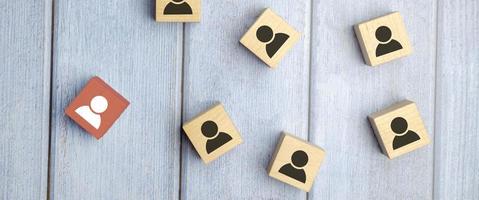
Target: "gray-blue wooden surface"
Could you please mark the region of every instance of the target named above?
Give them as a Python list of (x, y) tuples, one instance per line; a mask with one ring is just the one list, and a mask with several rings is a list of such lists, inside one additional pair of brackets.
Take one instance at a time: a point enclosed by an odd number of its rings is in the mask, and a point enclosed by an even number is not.
[[(10, 200), (23, 199), (341, 199), (479, 199), (479, 0), (408, 0), (396, 1), (374, 0), (203, 0), (201, 23), (158, 23), (154, 21), (155, 0), (0, 0), (0, 166), (0, 199)], [(381, 153), (366, 116), (404, 98), (416, 101), (433, 142), (426, 147), (390, 161)], [(64, 109), (78, 93), (90, 77), (96, 75), (101, 77), (130, 101), (130, 106), (102, 139), (98, 141), (89, 135), (64, 114)], [(305, 193), (267, 176), (266, 169), (280, 134), (283, 129), (323, 147), (328, 153), (310, 193)], [(352, 28), (354, 24), (391, 12), (399, 11), (403, 16), (414, 50), (413, 55), (373, 68), (365, 65)], [(244, 143), (209, 165), (204, 165), (188, 140), (181, 132), (181, 124), (217, 102), (222, 102), (242, 134)], [(237, 41), (261, 12), (270, 6), (302, 34), (301, 39), (284, 58), (276, 70), (271, 70)]]

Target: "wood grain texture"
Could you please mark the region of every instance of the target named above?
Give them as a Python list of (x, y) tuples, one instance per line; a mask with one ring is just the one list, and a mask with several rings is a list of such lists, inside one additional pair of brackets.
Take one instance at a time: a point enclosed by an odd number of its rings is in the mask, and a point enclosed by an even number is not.
[[(254, 23), (249, 27), (245, 34), (241, 37), (240, 42), (243, 46), (247, 48), (270, 67), (275, 68), (280, 63), (282, 58), (288, 53), (290, 48), (294, 46), (299, 39), (301, 34), (288, 24), (284, 19), (269, 8), (264, 10)], [(270, 35), (268, 35), (268, 30), (270, 31)], [(279, 46), (278, 48), (274, 48), (274, 46)], [(275, 49), (272, 52), (271, 49)], [(278, 44), (278, 42), (283, 44)]]
[[(358, 43), (361, 49), (365, 61), (368, 65), (375, 66), (404, 57), (412, 53), (413, 51), (410, 44), (408, 34), (403, 21), (403, 18), (399, 12), (395, 12), (382, 16), (354, 25), (355, 34), (358, 39)], [(389, 38), (382, 38), (382, 40), (387, 39), (388, 41), (386, 44), (378, 40), (378, 33), (384, 37), (385, 30), (389, 30), (390, 32)], [(385, 53), (391, 48), (398, 48), (390, 53)], [(381, 49), (383, 51), (377, 51)]]
[(437, 67), (436, 112), (435, 179), (434, 195), (436, 199), (479, 199), (479, 120), (479, 22), (479, 2), (468, 0), (449, 1), (439, 0), (438, 6), (438, 38)]
[[(180, 96), (181, 82), (182, 24), (159, 24), (154, 21), (154, 0), (124, 0), (104, 1), (88, 0), (80, 2), (71, 0), (56, 1), (55, 12), (55, 24), (53, 90), (52, 158), (51, 165), (50, 199), (177, 199), (179, 192), (179, 172), (181, 100)], [(130, 105), (102, 139), (98, 141), (87, 133), (64, 114), (64, 110), (91, 77), (96, 75), (100, 77), (129, 101)]]
[[(368, 0), (359, 2), (348, 0), (324, 0), (313, 1), (311, 89), (311, 120), (310, 133), (311, 141), (318, 144), (328, 153), (314, 186), (309, 195), (309, 199), (433, 199), (433, 143), (414, 152), (392, 160), (381, 154), (380, 148), (367, 119), (368, 115), (396, 102), (407, 98), (416, 102), (432, 141), (434, 137), (434, 104), (435, 58), (436, 4), (434, 0), (420, 1), (390, 1)], [(389, 13), (398, 10), (403, 17), (414, 51), (411, 55), (374, 68), (365, 65), (361, 56), (361, 51), (354, 33), (353, 25), (363, 21)]]
[(49, 123), (51, 55), (51, 38), (52, 2), (48, 0), (30, 1), (0, 1), (0, 103), (0, 154), (0, 199), (46, 199), (47, 195)]
[[(188, 140), (184, 138), (182, 143), (182, 170), (181, 195), (182, 199), (306, 199), (305, 193), (268, 176), (267, 168), (282, 130), (293, 133), (306, 140), (308, 133), (309, 47), (310, 1), (298, 1), (294, 3), (284, 0), (266, 0), (224, 1), (202, 1), (203, 16), (200, 24), (187, 24), (185, 32), (184, 91), (184, 120), (185, 122), (217, 102), (222, 102), (242, 136), (244, 142), (229, 153), (206, 166), (201, 160)], [(298, 31), (304, 33), (298, 42), (283, 59), (276, 69), (271, 69), (247, 49), (239, 43), (241, 37), (267, 7), (270, 7)]]
[[(391, 159), (411, 152), (430, 144), (430, 140), (426, 129), (425, 129), (423, 121), (415, 103), (408, 100), (403, 100), (368, 116), (369, 121), (383, 153)], [(400, 128), (400, 127), (404, 127), (403, 133)], [(404, 120), (405, 123), (400, 122)]]
[[(479, 199), (479, 159), (478, 155), (479, 93), (479, 2), (471, 0), (382, 1), (378, 0), (353, 1), (349, 0), (290, 1), (282, 0), (214, 0), (202, 2), (202, 22), (186, 25), (185, 42), (183, 38), (183, 25), (175, 23), (155, 23), (155, 0), (72, 1), (57, 0), (52, 11), (52, 0), (0, 1), (0, 114), (0, 177), (0, 199), (78, 199), (371, 199)], [(416, 102), (432, 142), (424, 148), (393, 160), (383, 155), (367, 119), (368, 115), (406, 97)], [(89, 79), (97, 74), (132, 103), (105, 136), (99, 142), (64, 115), (64, 110)], [(311, 143), (321, 146), (327, 153), (311, 192), (307, 194), (267, 176), (267, 167), (283, 130), (305, 139), (309, 136)], [(204, 165), (188, 140), (180, 131), (180, 124), (218, 102), (222, 101), (245, 142), (209, 165)], [(403, 17), (414, 52), (407, 57), (373, 68), (364, 64), (353, 28), (357, 23), (392, 12), (399, 11)], [(239, 39), (267, 6), (271, 8), (303, 35), (275, 70), (271, 69), (239, 43)], [(50, 163), (48, 163), (50, 93), (52, 98)], [(51, 41), (53, 12), (54, 24), (53, 73), (51, 78)], [(182, 76), (182, 61), (185, 69)]]
[(183, 130), (200, 157), (201, 157), (205, 164), (207, 164), (222, 156), (232, 150), (238, 145), (242, 143), (243, 141), (240, 134), (221, 103), (210, 108), (182, 125)]
[(308, 193), (314, 182), (316, 175), (320, 169), (320, 166), (325, 156), (325, 151), (321, 148), (293, 135), (283, 132), (272, 157), (268, 169), (268, 175), (283, 182), (291, 185)]
[[(155, 11), (156, 15), (156, 21), (163, 23), (164, 22), (200, 22), (201, 18), (201, 0), (192, 0), (180, 1), (179, 0), (180, 4), (171, 0), (156, 0), (156, 7)], [(190, 10), (192, 14), (164, 14), (165, 10), (170, 10), (168, 12), (178, 12), (178, 8), (186, 8), (187, 5), (191, 10)]]

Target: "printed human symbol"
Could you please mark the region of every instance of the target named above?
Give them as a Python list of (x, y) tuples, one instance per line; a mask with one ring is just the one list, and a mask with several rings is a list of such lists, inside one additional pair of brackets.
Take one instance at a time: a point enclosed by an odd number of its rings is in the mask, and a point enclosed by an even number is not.
[(190, 5), (184, 0), (170, 0), (172, 1), (165, 6), (163, 13), (165, 15), (189, 15), (193, 14)]
[(375, 34), (376, 38), (379, 42), (378, 46), (376, 48), (376, 57), (378, 57), (395, 51), (399, 50), (403, 48), (401, 44), (396, 40), (392, 39), (392, 33), (390, 29), (386, 26), (381, 26), (376, 29), (376, 30)]
[(129, 105), (129, 101), (116, 91), (99, 77), (96, 76), (91, 78), (80, 92), (68, 106), (65, 110), (65, 114), (68, 116), (80, 126), (97, 139), (100, 139), (110, 128), (123, 112)]
[(413, 101), (407, 100), (402, 100), (372, 114), (368, 115), (368, 119), (371, 125), (375, 135), (383, 152), (389, 159), (393, 159), (402, 155), (409, 153), (427, 145), (430, 141), (423, 121), (420, 115), (417, 105)]
[(309, 192), (323, 160), (325, 155), (325, 153), (323, 149), (302, 139), (290, 134), (283, 132), (280, 137), (275, 151), (272, 157), (272, 159), (268, 168), (268, 175), (278, 180), (300, 189), (304, 191)]
[(208, 154), (209, 154), (222, 146), (228, 142), (232, 140), (232, 137), (226, 133), (222, 132), (218, 132), (218, 128), (217, 124), (213, 121), (207, 121), (203, 123), (201, 127), (201, 131), (204, 136), (208, 138), (208, 139), (206, 143), (206, 150)]
[(258, 40), (264, 43), (266, 43), (266, 49), (267, 55), (271, 58), (272, 58), (288, 39), (289, 37), (290, 36), (284, 33), (278, 33), (274, 34), (273, 30), (268, 26), (264, 25), (260, 27), (259, 27), (256, 32), (256, 36)]
[(91, 99), (90, 104), (91, 105), (86, 105), (78, 107), (75, 111), (78, 115), (86, 121), (92, 126), (96, 129), (99, 129), (101, 125), (101, 113), (105, 112), (108, 107), (108, 102), (106, 98), (102, 96), (96, 96)]
[(414, 142), (419, 140), (420, 138), (418, 134), (410, 130), (408, 130), (408, 124), (406, 120), (401, 117), (397, 117), (392, 120), (390, 125), (393, 132), (394, 132), (395, 136), (393, 140), (393, 150), (400, 148)]
[(301, 34), (290, 25), (280, 16), (275, 13), (268, 7), (257, 19), (240, 39), (240, 43), (248, 49), (271, 68), (275, 68), (289, 51), (290, 51), (300, 38)]
[(291, 163), (286, 164), (281, 167), (279, 171), (281, 173), (285, 175), (303, 183), (307, 182), (306, 181), (306, 176), (305, 171), (306, 170), (302, 169), (308, 162), (308, 156), (305, 151), (298, 150), (293, 153), (291, 157)]
[(221, 103), (218, 103), (190, 120), (181, 125), (184, 132), (190, 140), (195, 149), (205, 164), (207, 164), (219, 158), (228, 152), (232, 150), (238, 145), (242, 143), (242, 138), (230, 117)]

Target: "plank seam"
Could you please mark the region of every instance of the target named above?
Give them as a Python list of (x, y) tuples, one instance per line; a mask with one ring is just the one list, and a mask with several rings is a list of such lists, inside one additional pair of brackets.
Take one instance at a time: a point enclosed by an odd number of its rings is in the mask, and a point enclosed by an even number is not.
[[(311, 113), (312, 105), (311, 107), (312, 101), (312, 52), (313, 22), (313, 0), (310, 0), (309, 3), (310, 10), (309, 11), (309, 15), (306, 19), (310, 20), (309, 21), (309, 51), (307, 51), (309, 69), (308, 74), (309, 78), (308, 83), (308, 96), (309, 94), (308, 101), (308, 113), (307, 136), (308, 142), (311, 142), (311, 125), (312, 111)], [(309, 200), (309, 193), (306, 193), (305, 198), (307, 200)]]
[(180, 38), (182, 43), (181, 48), (181, 60), (181, 65), (180, 78), (181, 80), (179, 81), (180, 87), (180, 118), (179, 129), (180, 135), (179, 146), (180, 144), (179, 153), (179, 173), (178, 180), (179, 178), (178, 185), (178, 199), (181, 200), (182, 198), (182, 183), (183, 161), (183, 141), (182, 126), (184, 114), (184, 97), (183, 99), (184, 89), (183, 84), (184, 78), (184, 69), (185, 57), (184, 59), (185, 51), (185, 23), (182, 23), (181, 36)]
[(54, 179), (50, 176), (53, 176), (52, 170), (52, 163), (54, 159), (52, 153), (52, 141), (54, 138), (52, 135), (53, 119), (52, 121), (53, 113), (53, 73), (54, 69), (53, 65), (54, 47), (54, 39), (55, 33), (54, 35), (55, 27), (55, 0), (51, 0), (51, 17), (50, 21), (51, 25), (50, 32), (51, 30), (50, 39), (50, 61), (49, 66), (50, 64), (50, 79), (49, 84), (50, 82), (49, 91), (49, 106), (48, 137), (49, 135), (48, 141), (48, 145), (47, 166), (48, 170), (47, 171), (47, 183), (46, 198), (47, 200), (51, 199), (51, 193), (53, 189), (50, 182)]
[(438, 72), (438, 45), (439, 39), (438, 41), (439, 21), (439, 1), (441, 0), (436, 0), (436, 5), (435, 3), (436, 9), (436, 21), (435, 42), (435, 67), (434, 88), (435, 86), (434, 93), (434, 112), (433, 125), (432, 130), (434, 134), (433, 144), (433, 161), (432, 166), (433, 164), (432, 189), (432, 199), (435, 199), (436, 193), (435, 195), (436, 189), (435, 191), (436, 185), (436, 177), (435, 179), (436, 173), (436, 149), (437, 135), (435, 134), (437, 117), (437, 101), (438, 89), (437, 84), (438, 84), (437, 80)]

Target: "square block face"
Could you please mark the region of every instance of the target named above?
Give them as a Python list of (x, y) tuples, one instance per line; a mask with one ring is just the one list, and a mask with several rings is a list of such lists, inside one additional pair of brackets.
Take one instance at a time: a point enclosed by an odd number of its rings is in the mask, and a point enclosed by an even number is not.
[(269, 66), (275, 68), (277, 65), (287, 52), (299, 39), (300, 33), (295, 30), (280, 17), (274, 13), (271, 9), (266, 9), (256, 21), (243, 36), (240, 40), (241, 45), (242, 44)]
[(389, 107), (379, 112), (370, 115), (368, 118), (374, 130), (376, 136), (384, 153), (391, 159), (424, 146), (430, 143), (428, 135), (415, 103), (408, 100), (404, 100)]
[(161, 22), (199, 22), (201, 14), (201, 0), (156, 0), (156, 21)]
[(66, 114), (85, 130), (99, 140), (120, 116), (124, 110), (128, 107), (129, 103), (127, 100), (98, 77), (92, 77), (77, 97), (72, 101), (65, 111)]
[(277, 148), (269, 167), (269, 176), (270, 176), (307, 192), (309, 191), (314, 181), (316, 175), (324, 158), (325, 154), (324, 150), (303, 140), (286, 133), (283, 133), (280, 140), (279, 140)]
[(354, 27), (357, 38), (359, 42), (364, 59), (368, 65), (374, 66), (402, 57), (411, 54), (412, 50), (403, 20), (398, 11), (390, 14), (365, 22), (359, 24)]
[(237, 129), (226, 112), (222, 104), (218, 104), (183, 125), (183, 129), (203, 161), (207, 164), (212, 161), (231, 150), (236, 146), (242, 143), (242, 139)]

